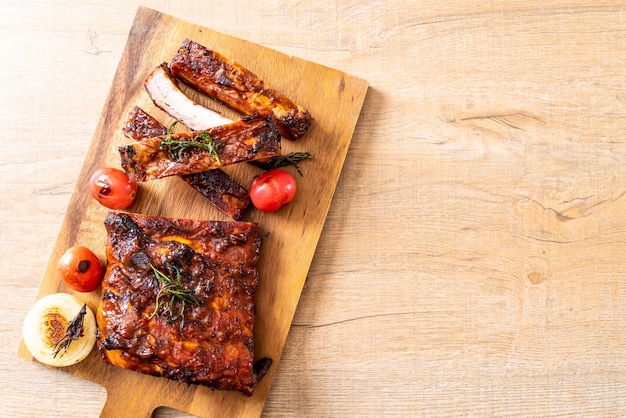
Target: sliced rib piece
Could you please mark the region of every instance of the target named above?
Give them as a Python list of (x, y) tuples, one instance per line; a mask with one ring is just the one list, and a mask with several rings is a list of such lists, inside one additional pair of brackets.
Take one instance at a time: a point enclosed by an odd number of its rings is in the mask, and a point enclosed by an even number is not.
[[(258, 224), (245, 222), (200, 221), (111, 212), (105, 219), (107, 234), (106, 252), (108, 264), (102, 286), (102, 296), (97, 312), (97, 345), (103, 360), (112, 365), (143, 373), (224, 390), (232, 390), (251, 395), (255, 385), (262, 377), (272, 360), (265, 358), (254, 364), (254, 348), (253, 331), (255, 316), (255, 294), (259, 278), (257, 267), (262, 242)], [(184, 302), (163, 290), (165, 286), (159, 273), (175, 281), (195, 302)]]
[[(178, 133), (165, 136), (151, 138), (129, 145), (118, 148), (121, 158), (121, 165), (128, 174), (130, 178), (136, 181), (144, 181), (171, 176), (196, 173), (237, 163), (256, 160), (274, 156), (280, 153), (280, 136), (275, 125), (271, 119), (257, 116), (243, 118), (238, 121), (203, 131), (190, 133)], [(191, 147), (177, 156), (172, 146), (166, 146), (166, 139), (185, 142), (212, 143), (216, 150), (215, 153), (196, 147)], [(211, 142), (205, 139), (207, 134), (211, 137)]]
[(210, 201), (218, 209), (236, 220), (241, 220), (250, 204), (250, 199), (248, 191), (240, 185), (226, 173), (219, 169), (215, 169), (197, 173), (184, 175), (180, 177)]
[(185, 95), (179, 88), (166, 63), (164, 63), (154, 69), (146, 79), (144, 85), (149, 96), (158, 107), (193, 130), (202, 130), (230, 123), (233, 121), (216, 112), (200, 105), (196, 103)]
[(136, 105), (129, 113), (127, 119), (122, 128), (123, 132), (128, 138), (139, 141), (158, 136), (165, 136), (167, 133), (167, 128), (153, 117)]
[[(188, 184), (204, 196), (219, 210), (236, 220), (241, 220), (250, 203), (249, 192), (221, 169), (214, 169), (198, 173), (181, 176)], [(122, 130), (127, 137), (139, 141), (158, 136), (166, 136), (167, 128), (137, 105), (129, 113), (128, 118)]]
[(247, 115), (259, 114), (264, 115), (272, 115), (275, 119), (280, 132), (285, 138), (293, 140), (303, 135), (308, 129), (311, 123), (311, 115), (307, 110), (297, 105), (286, 97), (267, 85), (253, 73), (235, 62), (224, 57), (218, 53), (210, 50), (187, 38), (170, 63), (171, 74), (176, 78), (184, 81), (196, 89), (221, 102)]

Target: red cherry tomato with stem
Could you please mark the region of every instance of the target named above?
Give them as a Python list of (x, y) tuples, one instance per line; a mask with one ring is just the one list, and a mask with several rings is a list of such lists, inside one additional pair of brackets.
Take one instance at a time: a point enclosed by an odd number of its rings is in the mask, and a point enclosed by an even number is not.
[(100, 260), (91, 250), (83, 246), (73, 246), (66, 251), (59, 260), (57, 267), (63, 281), (71, 288), (77, 291), (84, 292), (89, 292), (98, 288), (102, 281), (104, 274), (104, 269)]
[(124, 209), (130, 207), (133, 203), (137, 195), (137, 183), (129, 179), (128, 175), (124, 171), (114, 168), (108, 167), (97, 170), (91, 177), (89, 184), (91, 195), (104, 206), (111, 209)]
[(276, 211), (294, 199), (296, 192), (296, 182), (293, 176), (287, 171), (280, 169), (273, 169), (262, 174), (255, 178), (251, 185), (249, 193), (253, 205), (258, 209), (265, 212), (272, 212)]

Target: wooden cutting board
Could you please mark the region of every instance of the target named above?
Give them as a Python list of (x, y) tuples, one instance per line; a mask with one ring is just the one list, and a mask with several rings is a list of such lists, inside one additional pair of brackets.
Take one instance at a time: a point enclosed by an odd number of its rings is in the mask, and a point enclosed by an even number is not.
[[(275, 361), (250, 398), (237, 393), (218, 391), (132, 372), (104, 364), (95, 349), (84, 362), (62, 369), (71, 374), (100, 383), (107, 389), (108, 396), (101, 417), (149, 417), (157, 407), (168, 406), (203, 417), (259, 416), (262, 412), (287, 336), (296, 307), (325, 221), (367, 90), (367, 82), (342, 72), (300, 59), (145, 8), (139, 8), (97, 127), (39, 289), (37, 299), (54, 292), (72, 292), (96, 311), (101, 292), (75, 293), (65, 286), (56, 274), (56, 262), (66, 249), (74, 245), (88, 245), (104, 262), (106, 234), (103, 223), (108, 210), (91, 198), (87, 185), (92, 172), (103, 166), (121, 167), (117, 147), (131, 142), (120, 131), (131, 107), (138, 105), (168, 126), (173, 120), (153, 105), (143, 88), (143, 80), (160, 62), (168, 62), (187, 37), (240, 63), (254, 72), (268, 84), (309, 110), (313, 117), (312, 127), (304, 137), (294, 142), (283, 140), (283, 152), (300, 151), (312, 152), (316, 158), (300, 163), (302, 177), (289, 167), (297, 181), (298, 191), (295, 201), (276, 213), (262, 213), (252, 209), (244, 220), (258, 222), (266, 233), (259, 265), (260, 281), (257, 293), (257, 315), (255, 325), (255, 351), (257, 358), (270, 357)], [(137, 202), (128, 210), (137, 213), (183, 218), (229, 220), (203, 197), (179, 178), (170, 178), (141, 184)], [(246, 164), (231, 168), (229, 173), (246, 187), (261, 170)], [(182, 87), (196, 102), (220, 111), (233, 120), (242, 116), (183, 86)], [(17, 350), (20, 357), (33, 358), (22, 342)]]

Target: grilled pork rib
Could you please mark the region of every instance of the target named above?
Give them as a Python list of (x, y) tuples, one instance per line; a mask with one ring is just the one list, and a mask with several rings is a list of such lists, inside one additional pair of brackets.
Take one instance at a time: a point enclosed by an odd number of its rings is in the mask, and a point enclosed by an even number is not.
[[(181, 176), (186, 182), (209, 200), (219, 210), (236, 220), (241, 220), (250, 203), (249, 192), (221, 169), (214, 169), (198, 173)], [(153, 117), (136, 105), (129, 113), (128, 118), (122, 129), (125, 135), (130, 138), (139, 141), (158, 136), (165, 136), (168, 129)]]
[(127, 119), (122, 128), (123, 133), (129, 138), (138, 141), (160, 136), (165, 136), (167, 133), (167, 128), (154, 118), (136, 105), (129, 113)]
[[(232, 390), (251, 395), (254, 387), (269, 367), (272, 360), (265, 358), (254, 364), (254, 350), (253, 331), (255, 316), (254, 297), (259, 278), (257, 268), (261, 244), (258, 224), (243, 222), (197, 221), (110, 212), (105, 221), (107, 236), (106, 252), (108, 263), (107, 270), (102, 286), (102, 296), (97, 312), (98, 333), (97, 346), (104, 361), (112, 365), (143, 373), (224, 390)], [(163, 292), (164, 284), (158, 279), (156, 270), (173, 279), (196, 298), (196, 303), (183, 303)], [(157, 298), (161, 294), (160, 306), (157, 312)]]
[(253, 73), (235, 62), (224, 57), (218, 53), (210, 50), (187, 38), (170, 63), (171, 74), (176, 78), (182, 80), (196, 89), (246, 115), (260, 114), (265, 116), (272, 115), (282, 136), (288, 139), (293, 140), (303, 135), (308, 129), (311, 123), (311, 116), (309, 112), (267, 85)]
[(200, 105), (196, 103), (186, 96), (180, 89), (171, 74), (167, 64), (164, 63), (154, 69), (144, 82), (144, 86), (148, 94), (155, 104), (158, 107), (193, 130), (203, 130), (213, 127), (231, 123), (232, 121), (216, 112)]
[(236, 220), (241, 220), (250, 204), (250, 199), (248, 191), (240, 185), (226, 173), (219, 169), (203, 171), (199, 173), (187, 174), (180, 177), (205, 197), (216, 207), (221, 211)]
[[(168, 135), (167, 140), (196, 143), (212, 144), (214, 152), (196, 146), (192, 146), (176, 155), (173, 145), (166, 145), (166, 137), (154, 137), (132, 144), (118, 148), (121, 158), (121, 165), (128, 174), (130, 178), (136, 181), (145, 181), (170, 176), (196, 173), (237, 163), (262, 159), (280, 154), (280, 136), (273, 121), (259, 116), (245, 117), (238, 121), (199, 132), (187, 133), (179, 133)], [(206, 140), (208, 134), (210, 141)]]

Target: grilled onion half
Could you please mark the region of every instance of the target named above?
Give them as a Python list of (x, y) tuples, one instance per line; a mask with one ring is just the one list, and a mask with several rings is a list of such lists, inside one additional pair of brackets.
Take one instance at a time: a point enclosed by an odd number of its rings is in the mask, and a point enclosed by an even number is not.
[(46, 296), (36, 302), (26, 316), (23, 326), (23, 335), (24, 343), (35, 359), (44, 364), (56, 367), (63, 367), (73, 365), (85, 359), (94, 347), (96, 339), (96, 324), (95, 317), (91, 309), (73, 295), (65, 293), (54, 293)]

